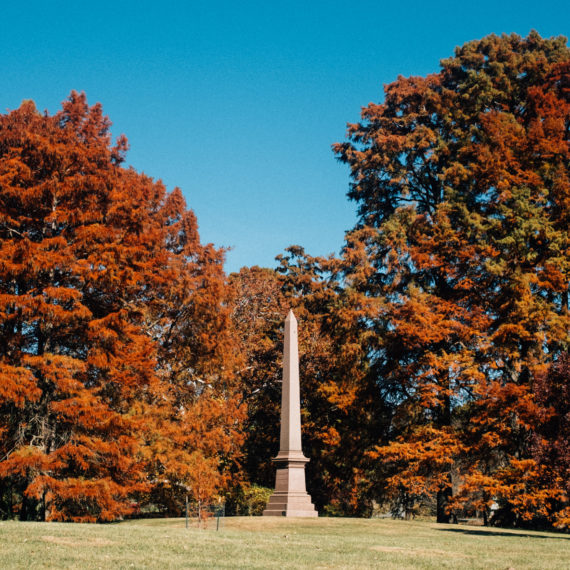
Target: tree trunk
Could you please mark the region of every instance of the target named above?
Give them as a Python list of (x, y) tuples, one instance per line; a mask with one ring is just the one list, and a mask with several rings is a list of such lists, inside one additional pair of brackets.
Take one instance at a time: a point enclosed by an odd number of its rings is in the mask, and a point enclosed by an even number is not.
[(436, 510), (437, 518), (437, 523), (449, 523), (451, 518), (449, 514), (447, 514), (446, 509), (449, 502), (449, 499), (452, 495), (452, 491), (451, 487), (446, 487), (446, 488), (438, 490), (437, 495), (437, 512)]
[(25, 494), (22, 498), (22, 504), (20, 514), (20, 521), (37, 521), (38, 514), (37, 511), (37, 507), (38, 505), (36, 500), (32, 498), (26, 497)]

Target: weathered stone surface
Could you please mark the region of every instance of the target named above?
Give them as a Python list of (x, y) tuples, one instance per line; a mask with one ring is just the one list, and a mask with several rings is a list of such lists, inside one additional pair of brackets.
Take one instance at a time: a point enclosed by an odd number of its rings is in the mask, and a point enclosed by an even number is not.
[(262, 515), (267, 516), (312, 517), (319, 516), (306, 490), (305, 479), (305, 464), (310, 460), (303, 455), (301, 441), (299, 370), (297, 327), (297, 321), (291, 310), (285, 320), (285, 333), (283, 369), (280, 449), (278, 454), (273, 460), (277, 466), (275, 491), (271, 497)]

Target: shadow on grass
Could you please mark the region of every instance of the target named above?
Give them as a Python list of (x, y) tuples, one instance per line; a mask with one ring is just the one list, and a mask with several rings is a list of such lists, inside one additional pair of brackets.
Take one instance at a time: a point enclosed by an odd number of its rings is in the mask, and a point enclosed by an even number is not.
[(533, 534), (529, 534), (522, 532), (511, 532), (496, 530), (498, 531), (472, 529), (456, 528), (438, 528), (437, 531), (460, 533), (470, 535), (485, 536), (514, 537), (519, 537), (538, 539), (551, 539), (570, 540), (570, 536), (566, 536), (560, 535), (560, 536)]

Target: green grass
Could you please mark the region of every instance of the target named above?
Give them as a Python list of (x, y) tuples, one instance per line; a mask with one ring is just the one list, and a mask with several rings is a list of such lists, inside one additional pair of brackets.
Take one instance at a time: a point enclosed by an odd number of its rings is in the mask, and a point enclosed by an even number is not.
[(197, 529), (195, 523), (187, 530), (183, 519), (151, 519), (106, 525), (83, 525), (77, 524), (0, 522), (0, 568), (79, 568), (83, 569), (132, 568), (329, 568), (436, 569), (570, 569), (570, 536), (562, 534), (493, 529), (456, 525), (440, 525), (429, 522), (333, 518), (299, 519), (256, 517), (237, 517), (224, 519), (218, 532), (212, 519), (206, 529)]

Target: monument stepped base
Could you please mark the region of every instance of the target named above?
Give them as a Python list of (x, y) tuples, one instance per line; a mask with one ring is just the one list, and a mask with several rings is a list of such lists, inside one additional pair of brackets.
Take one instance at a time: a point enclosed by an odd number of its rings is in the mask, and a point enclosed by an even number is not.
[(316, 510), (310, 511), (285, 510), (282, 511), (272, 510), (263, 510), (263, 516), (292, 517), (306, 518), (313, 517), (315, 518), (318, 517), (318, 513)]
[(266, 508), (263, 512), (263, 516), (307, 517), (318, 517), (318, 513), (311, 501), (310, 496), (306, 493), (295, 494), (284, 492), (280, 493), (276, 492), (271, 496)]

